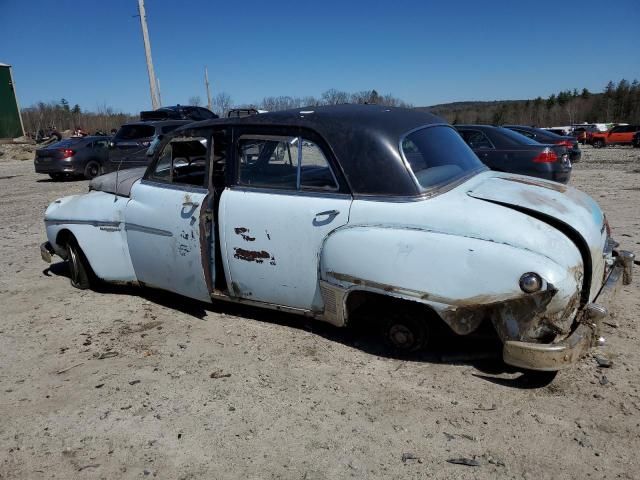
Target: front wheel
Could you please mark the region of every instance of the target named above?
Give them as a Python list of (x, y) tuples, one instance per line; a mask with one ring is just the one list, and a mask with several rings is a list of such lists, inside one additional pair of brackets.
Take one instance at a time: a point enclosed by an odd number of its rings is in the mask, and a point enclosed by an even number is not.
[(79, 289), (87, 289), (91, 287), (89, 268), (86, 259), (75, 238), (71, 238), (67, 244), (67, 258), (70, 274), (70, 281), (72, 286)]
[(605, 142), (602, 140), (595, 140), (593, 143), (593, 147), (596, 148), (604, 148), (605, 146)]

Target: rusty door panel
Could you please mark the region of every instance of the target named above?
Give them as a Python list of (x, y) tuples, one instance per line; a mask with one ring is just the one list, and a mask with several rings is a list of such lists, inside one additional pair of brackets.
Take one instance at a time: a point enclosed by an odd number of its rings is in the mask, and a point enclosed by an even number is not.
[(345, 196), (310, 196), (226, 189), (222, 195), (220, 205), (220, 231), (223, 261), (231, 296), (282, 305), (294, 308), (319, 310), (323, 307), (319, 288), (318, 267), (319, 251), (326, 234), (347, 223), (351, 199)]

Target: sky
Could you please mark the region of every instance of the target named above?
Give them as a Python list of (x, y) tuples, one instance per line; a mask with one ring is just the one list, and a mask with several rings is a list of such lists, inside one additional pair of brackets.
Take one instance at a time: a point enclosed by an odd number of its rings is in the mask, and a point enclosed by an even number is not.
[[(267, 96), (317, 96), (331, 88), (348, 91), (374, 90), (391, 94), (419, 107), (454, 101), (534, 98), (573, 88), (601, 91), (609, 80), (640, 78), (640, 0), (617, 0), (614, 7), (602, 0), (560, 1), (391, 1), (325, 0), (312, 2), (292, 1), (145, 0), (155, 70), (160, 82), (163, 105), (186, 104), (191, 96), (199, 96), (206, 103), (203, 68), (208, 66), (212, 92), (227, 92), (236, 105), (254, 103)], [(62, 98), (89, 111), (105, 105), (130, 113), (151, 108), (147, 71), (136, 0), (0, 0), (0, 63), (11, 63), (21, 107)]]

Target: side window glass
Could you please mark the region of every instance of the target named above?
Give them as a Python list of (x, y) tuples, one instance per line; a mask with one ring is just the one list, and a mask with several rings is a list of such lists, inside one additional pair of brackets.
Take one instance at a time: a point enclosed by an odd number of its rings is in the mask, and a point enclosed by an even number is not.
[(239, 144), (239, 183), (242, 185), (296, 190), (297, 186), (298, 154), (299, 142), (298, 137), (278, 137), (260, 136), (250, 137), (240, 137)]
[(338, 189), (338, 185), (327, 160), (322, 151), (316, 144), (310, 141), (302, 139), (302, 149), (300, 181), (300, 188), (304, 190), (308, 190), (312, 189), (333, 191)]
[(468, 131), (465, 139), (471, 148), (493, 148), (493, 146), (484, 133), (480, 131)]
[(206, 185), (205, 179), (207, 146), (207, 139), (202, 137), (176, 137), (166, 144), (161, 152), (150, 179), (167, 183), (205, 187)]

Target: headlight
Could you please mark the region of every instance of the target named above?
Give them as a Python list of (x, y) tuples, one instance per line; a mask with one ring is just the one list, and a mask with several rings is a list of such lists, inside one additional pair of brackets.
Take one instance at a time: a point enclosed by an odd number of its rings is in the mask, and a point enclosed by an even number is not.
[(534, 293), (541, 290), (543, 282), (541, 277), (537, 273), (529, 272), (522, 275), (519, 282), (520, 288), (526, 293)]

